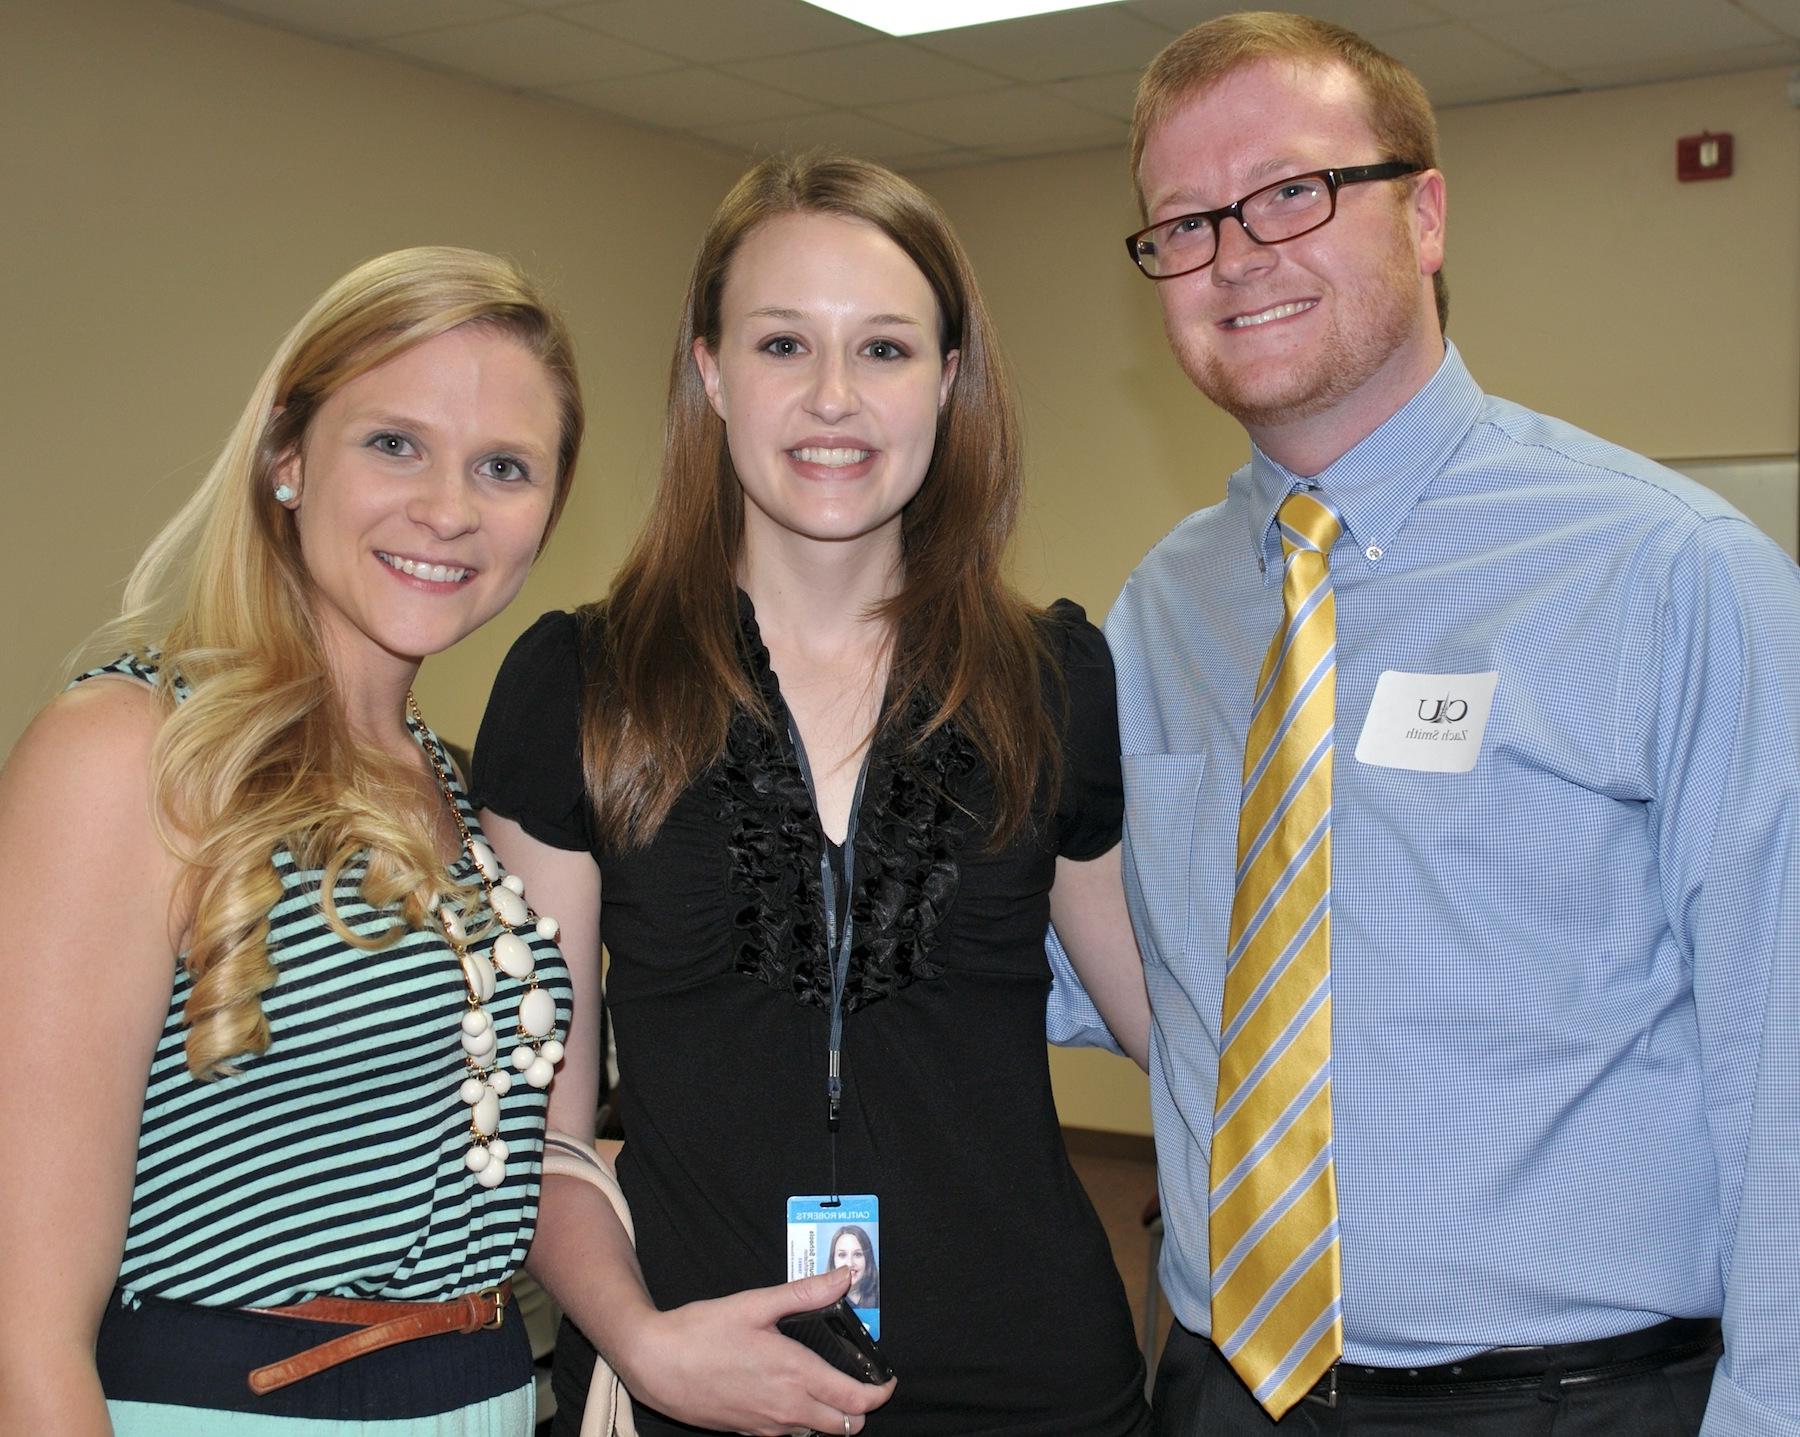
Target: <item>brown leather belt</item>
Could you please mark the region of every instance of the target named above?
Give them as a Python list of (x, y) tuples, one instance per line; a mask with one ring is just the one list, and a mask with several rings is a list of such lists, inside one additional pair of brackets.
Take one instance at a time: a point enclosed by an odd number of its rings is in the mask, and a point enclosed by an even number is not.
[(359, 1330), (343, 1334), (280, 1361), (252, 1370), (247, 1379), (252, 1392), (263, 1395), (365, 1354), (394, 1345), (446, 1333), (469, 1333), (500, 1326), (512, 1291), (510, 1279), (496, 1288), (486, 1289), (443, 1302), (426, 1303), (321, 1297), (290, 1306), (248, 1309), (260, 1313), (355, 1327)]

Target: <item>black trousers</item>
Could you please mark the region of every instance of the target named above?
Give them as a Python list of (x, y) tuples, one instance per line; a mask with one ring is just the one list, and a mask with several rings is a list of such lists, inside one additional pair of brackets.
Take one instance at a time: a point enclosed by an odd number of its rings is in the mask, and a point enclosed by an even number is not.
[(1644, 1372), (1552, 1390), (1540, 1380), (1524, 1379), (1478, 1391), (1409, 1392), (1400, 1396), (1340, 1390), (1335, 1408), (1311, 1401), (1298, 1402), (1279, 1423), (1272, 1421), (1209, 1341), (1174, 1324), (1158, 1368), (1153, 1399), (1156, 1437), (1266, 1437), (1270, 1434), (1303, 1434), (1308, 1437), (1556, 1437), (1694, 1437), (1699, 1431), (1719, 1354), (1717, 1347)]

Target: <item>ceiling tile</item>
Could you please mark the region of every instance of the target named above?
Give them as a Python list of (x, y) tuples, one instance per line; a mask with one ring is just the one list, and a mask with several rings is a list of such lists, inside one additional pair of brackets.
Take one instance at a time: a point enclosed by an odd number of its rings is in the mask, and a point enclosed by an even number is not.
[(1693, 56), (1676, 56), (1575, 70), (1574, 76), (1585, 88), (1604, 88), (1693, 77), (1701, 73), (1727, 73), (1789, 64), (1800, 63), (1800, 38), (1736, 50), (1709, 52), (1699, 58), (1710, 63), (1711, 70), (1703, 72), (1696, 68), (1697, 59)]
[(1433, 7), (1447, 16), (1457, 19), (1497, 19), (1566, 7), (1572, 0), (1430, 0)]
[(980, 95), (871, 107), (869, 113), (899, 126), (949, 144), (987, 148), (1045, 141), (1071, 148), (1087, 148), (1125, 139), (1127, 128), (1124, 122), (1086, 111), (1032, 88), (1020, 87)]
[(590, 0), (557, 13), (565, 18), (628, 41), (702, 63), (743, 60), (880, 39), (878, 32), (797, 0), (655, 0)]
[(879, 41), (765, 59), (721, 64), (719, 68), (742, 78), (818, 99), (828, 105), (850, 107), (971, 93), (994, 86), (995, 78), (991, 74), (893, 38)]
[(519, 14), (507, 19), (400, 37), (383, 42), (382, 49), (474, 75), (496, 84), (515, 88), (542, 89), (607, 78), (675, 68), (680, 61), (572, 25), (552, 14)]
[(1126, 143), (1125, 133), (1121, 131), (1118, 135), (1077, 143), (1053, 143), (1038, 137), (1007, 144), (998, 144), (988, 147), (997, 157), (1005, 159), (1020, 159), (1052, 156), (1062, 154), (1101, 151), (1118, 156), (1121, 173), (1125, 169)]
[(894, 166), (908, 174), (913, 175), (988, 163), (995, 157), (990, 153), (982, 150), (962, 148), (951, 148), (912, 158)]
[[(1122, 144), (1140, 70), (1176, 32), (1254, 0), (1136, 0), (898, 40), (796, 0), (181, 0), (204, 9), (450, 70), (502, 87), (550, 93), (585, 106), (740, 151), (823, 144), (925, 170), (991, 159)], [(1800, 0), (1284, 0), (1290, 7), (1360, 29), (1416, 69), (1439, 105), (1452, 106), (1800, 63)]]
[(504, 0), (380, 0), (380, 4), (365, 0), (202, 0), (201, 7), (266, 22), (328, 40), (367, 40), (480, 20), (499, 18), (515, 13), (515, 7)]
[(812, 115), (775, 120), (747, 121), (710, 127), (700, 132), (704, 139), (743, 151), (764, 153), (822, 148), (836, 150), (888, 162), (904, 156), (918, 156), (942, 148), (936, 140), (852, 111), (836, 110)]
[(823, 108), (817, 103), (711, 70), (692, 67), (557, 89), (557, 96), (639, 123), (680, 130), (698, 130), (739, 120), (763, 120), (803, 114)]
[(1043, 86), (1045, 91), (1082, 108), (1129, 122), (1134, 108), (1136, 91), (1141, 71), (1134, 69), (1109, 74), (1056, 82)]
[(1501, 98), (1547, 93), (1574, 88), (1566, 74), (1524, 58), (1498, 43), (1459, 24), (1443, 24), (1395, 33), (1384, 38), (1383, 47), (1416, 72), (1436, 105), (1470, 104)]
[(1127, 0), (1122, 10), (1154, 24), (1167, 31), (1171, 38), (1210, 18), (1244, 8), (1243, 4), (1227, 0)]
[[(1372, 37), (1390, 31), (1433, 23), (1442, 19), (1441, 13), (1425, 0), (1283, 0), (1274, 8), (1326, 19)], [(1217, 15), (1251, 7), (1246, 3), (1233, 3), (1228, 0), (1133, 0), (1127, 9), (1177, 33)], [(1565, 3), (1569, 0), (1543, 0), (1543, 4)]]
[(1740, 8), (1764, 21), (1790, 37), (1800, 38), (1800, 0), (1736, 0)]
[(1471, 19), (1471, 28), (1503, 41), (1507, 46), (1543, 64), (1565, 70), (1623, 65), (1685, 54), (1692, 55), (1764, 44), (1779, 37), (1766, 25), (1725, 0), (1684, 0), (1653, 4), (1640, 0), (1588, 0), (1582, 4), (1505, 20)]
[(1336, 23), (1366, 36), (1381, 37), (1396, 31), (1434, 23), (1442, 18), (1441, 13), (1423, 0), (1283, 0), (1280, 8)]
[(917, 43), (933, 51), (1018, 80), (1051, 81), (1145, 66), (1171, 38), (1167, 31), (1126, 11), (1101, 6), (981, 25), (916, 37)]

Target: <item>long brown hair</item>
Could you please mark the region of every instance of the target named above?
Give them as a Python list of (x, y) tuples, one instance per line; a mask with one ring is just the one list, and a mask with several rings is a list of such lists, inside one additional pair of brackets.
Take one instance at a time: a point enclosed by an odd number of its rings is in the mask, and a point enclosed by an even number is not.
[[(560, 425), (556, 486), (545, 540), (567, 498), (585, 423), (569, 331), (542, 291), (507, 259), (461, 248), (421, 246), (373, 258), (339, 279), (317, 300), (276, 349), (205, 481), (143, 555), (126, 588), (123, 612), (85, 647), (94, 652), (159, 651), (166, 716), (151, 754), (152, 786), (163, 838), (186, 864), (184, 895), (193, 909), (185, 965), (194, 982), (184, 1010), (186, 1064), (197, 1078), (228, 1074), (234, 1057), (265, 1052), (271, 1038), (259, 995), (277, 980), (267, 947), (269, 910), (283, 891), (270, 855), (285, 845), (303, 867), (324, 869), (320, 904), (338, 935), (360, 947), (378, 947), (425, 920), (427, 903), (443, 886), (443, 874), (408, 766), (355, 739), (343, 715), (319, 633), (310, 617), (313, 591), (292, 517), (274, 496), (278, 465), (301, 443), (318, 408), (347, 383), (429, 339), (463, 325), (489, 326), (520, 342), (543, 364), (558, 401)], [(361, 855), (367, 859), (361, 895), (376, 908), (400, 904), (403, 922), (366, 937), (352, 932), (339, 918), (332, 898), (338, 874)], [(171, 676), (178, 676), (192, 695), (177, 705)]]
[(1006, 588), (1002, 560), (1018, 509), (1021, 481), (1017, 416), (1004, 368), (969, 262), (940, 207), (909, 181), (878, 165), (846, 156), (816, 155), (768, 158), (747, 172), (724, 199), (702, 241), (692, 273), (671, 367), (661, 480), (652, 513), (604, 604), (584, 610), (585, 626), (602, 663), (585, 699), (584, 754), (587, 781), (605, 841), (625, 845), (648, 842), (684, 789), (722, 753), (733, 714), (741, 709), (774, 724), (743, 664), (735, 578), (743, 532), (743, 497), (721, 422), (708, 400), (691, 352), (696, 337), (716, 351), (721, 339), (721, 299), (736, 250), (757, 226), (782, 213), (816, 212), (864, 220), (880, 229), (918, 266), (934, 293), (941, 318), (940, 353), (960, 355), (923, 485), (902, 515), (903, 586), (879, 611), (893, 635), (888, 699), (876, 729), (894, 725), (923, 696), (933, 711), (923, 732), (906, 735), (912, 744), (952, 722), (980, 753), (994, 786), (992, 842), (1001, 844), (1030, 822), (1040, 783), (1058, 776), (1058, 750), (1043, 694), (1045, 652), (1035, 611)]

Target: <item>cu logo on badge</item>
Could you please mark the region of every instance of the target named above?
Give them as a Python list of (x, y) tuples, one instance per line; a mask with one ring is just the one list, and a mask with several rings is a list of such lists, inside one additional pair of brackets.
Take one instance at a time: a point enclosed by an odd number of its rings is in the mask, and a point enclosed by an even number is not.
[(1420, 699), (1418, 706), (1418, 717), (1424, 721), (1433, 724), (1459, 724), (1468, 716), (1469, 706), (1466, 701), (1446, 695), (1436, 700)]

